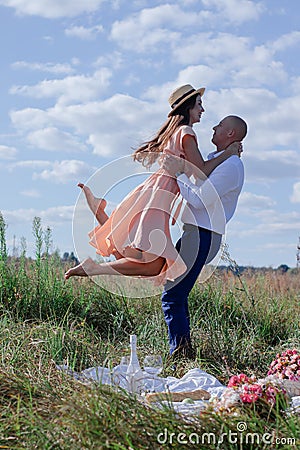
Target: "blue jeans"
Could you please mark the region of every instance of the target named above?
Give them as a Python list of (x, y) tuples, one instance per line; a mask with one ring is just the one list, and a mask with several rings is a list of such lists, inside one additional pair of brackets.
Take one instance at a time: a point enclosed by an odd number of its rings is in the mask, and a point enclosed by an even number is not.
[(179, 240), (176, 245), (177, 250), (187, 266), (187, 271), (175, 280), (167, 282), (162, 293), (162, 307), (165, 319), (168, 329), (170, 348), (171, 355), (176, 348), (191, 344), (190, 331), (190, 322), (188, 304), (188, 297), (204, 265), (213, 259), (220, 247), (222, 236), (209, 230), (192, 225), (184, 224), (182, 237)]

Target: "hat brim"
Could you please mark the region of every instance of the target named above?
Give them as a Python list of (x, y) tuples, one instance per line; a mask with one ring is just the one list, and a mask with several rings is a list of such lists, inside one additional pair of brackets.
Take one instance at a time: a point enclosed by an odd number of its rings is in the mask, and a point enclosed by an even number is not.
[(187, 100), (192, 97), (196, 95), (200, 95), (202, 97), (205, 91), (205, 88), (203, 87), (200, 88), (194, 91), (190, 94), (185, 97), (169, 112), (168, 117), (171, 117), (178, 108), (180, 106)]

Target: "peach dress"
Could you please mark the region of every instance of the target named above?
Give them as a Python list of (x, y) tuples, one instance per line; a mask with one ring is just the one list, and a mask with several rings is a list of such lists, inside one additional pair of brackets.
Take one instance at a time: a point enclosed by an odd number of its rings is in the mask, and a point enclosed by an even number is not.
[[(170, 235), (170, 218), (173, 217), (173, 223), (179, 213), (178, 206), (175, 215), (172, 213), (179, 194), (179, 189), (175, 178), (171, 177), (165, 170), (159, 169), (127, 195), (124, 199), (112, 213), (108, 220), (103, 225), (99, 225), (89, 233), (90, 244), (96, 248), (96, 252), (105, 257), (112, 255), (117, 252), (123, 256), (137, 262), (146, 263), (153, 254), (153, 260), (158, 256), (165, 258), (165, 263), (159, 275), (152, 277), (155, 285), (163, 284), (168, 280), (174, 280), (186, 271), (186, 265), (175, 248)], [(185, 157), (182, 144), (184, 135), (190, 134), (197, 140), (194, 130), (189, 126), (181, 126), (175, 132), (165, 148), (164, 153), (172, 154), (178, 157)], [(145, 259), (143, 253), (151, 254)]]

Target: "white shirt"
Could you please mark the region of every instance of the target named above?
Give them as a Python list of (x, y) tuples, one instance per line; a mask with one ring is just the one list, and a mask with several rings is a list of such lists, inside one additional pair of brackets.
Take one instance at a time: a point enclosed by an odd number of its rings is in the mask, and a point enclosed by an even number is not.
[[(198, 179), (194, 185), (185, 174), (181, 174), (177, 179), (178, 184), (182, 196), (187, 202), (182, 215), (182, 219), (184, 223), (193, 224), (203, 228), (208, 229), (220, 234), (225, 234), (225, 224), (230, 220), (234, 213), (237, 205), (238, 197), (241, 191), (244, 181), (244, 166), (239, 156), (233, 155), (217, 166), (205, 181)], [(208, 156), (208, 159), (219, 156), (222, 152), (214, 152)]]

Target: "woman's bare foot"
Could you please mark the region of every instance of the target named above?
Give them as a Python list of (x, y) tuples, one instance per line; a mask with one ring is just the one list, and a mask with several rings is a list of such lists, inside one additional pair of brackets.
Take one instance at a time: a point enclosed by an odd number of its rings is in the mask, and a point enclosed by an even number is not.
[(97, 213), (101, 210), (105, 211), (104, 210), (107, 204), (106, 200), (102, 198), (95, 197), (92, 192), (90, 188), (82, 183), (78, 183), (78, 185), (83, 191), (85, 195), (88, 204), (91, 210), (96, 217)]
[(106, 200), (104, 199), (95, 197), (89, 187), (85, 185), (82, 183), (78, 183), (78, 185), (83, 191), (86, 197), (87, 202), (91, 210), (95, 216), (98, 221), (100, 225), (102, 225), (107, 221), (108, 217), (108, 216), (104, 210), (107, 204)]
[(78, 183), (78, 185), (83, 191), (86, 197), (89, 206), (92, 212), (96, 215), (96, 214), (99, 208), (104, 210), (107, 204), (106, 200), (104, 199), (95, 197), (92, 192), (90, 188), (82, 183)]
[(79, 276), (84, 277), (91, 276), (93, 275), (95, 270), (97, 271), (99, 265), (92, 260), (91, 258), (88, 258), (78, 265), (74, 267), (69, 269), (65, 274), (64, 277), (66, 280), (74, 276)]

